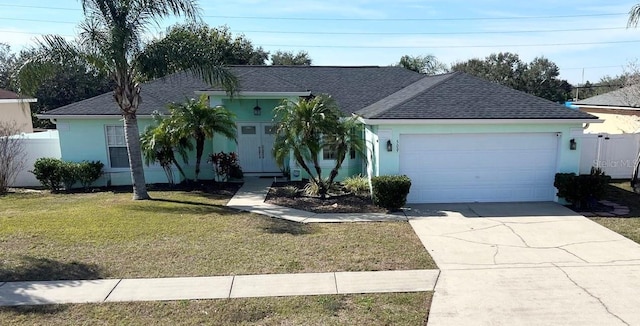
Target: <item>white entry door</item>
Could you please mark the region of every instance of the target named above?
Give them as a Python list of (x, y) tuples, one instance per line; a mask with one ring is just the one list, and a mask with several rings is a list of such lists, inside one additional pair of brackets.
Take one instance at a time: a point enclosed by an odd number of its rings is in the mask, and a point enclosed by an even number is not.
[(555, 133), (507, 133), (505, 134), (447, 134), (431, 135), (417, 134), (400, 136), (400, 173), (408, 175), (412, 183), (407, 201), (412, 203), (541, 201), (552, 201), (556, 193), (553, 184), (557, 166), (558, 139)]
[(272, 123), (238, 123), (238, 153), (240, 165), (244, 172), (253, 173), (271, 173), (280, 171), (273, 156), (272, 152), (275, 139), (275, 130)]

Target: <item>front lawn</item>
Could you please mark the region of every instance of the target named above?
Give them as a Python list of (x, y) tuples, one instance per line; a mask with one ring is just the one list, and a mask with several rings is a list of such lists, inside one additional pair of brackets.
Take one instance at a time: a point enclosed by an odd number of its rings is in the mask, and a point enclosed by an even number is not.
[(7, 325), (147, 325), (155, 324), (168, 325), (398, 325), (424, 325), (428, 314), (432, 296), (428, 291), (420, 293), (405, 293), (291, 297), (273, 298), (257, 298), (214, 300), (162, 302), (144, 302), (66, 305), (0, 308), (0, 324)]
[(592, 220), (640, 244), (640, 195), (636, 193), (632, 190), (628, 181), (615, 181), (610, 183), (607, 189), (607, 200), (629, 207), (630, 211), (629, 216), (620, 218), (604, 217), (594, 217)]
[(129, 193), (56, 194), (20, 193), (0, 197), (0, 281), (195, 276), (277, 273), (417, 269), (437, 268), (407, 222), (327, 224), (299, 224), (231, 210), (223, 206), (229, 198), (200, 192), (171, 192), (151, 192), (154, 201), (132, 201)]

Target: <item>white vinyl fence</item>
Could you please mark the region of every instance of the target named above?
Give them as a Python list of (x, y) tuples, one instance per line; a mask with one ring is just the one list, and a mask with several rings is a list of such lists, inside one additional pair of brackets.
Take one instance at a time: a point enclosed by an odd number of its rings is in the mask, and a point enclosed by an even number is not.
[(20, 138), (24, 145), (25, 153), (25, 160), (22, 171), (20, 171), (15, 181), (12, 185), (14, 187), (36, 187), (41, 185), (32, 173), (28, 172), (33, 170), (35, 161), (39, 158), (46, 157), (61, 158), (61, 152), (59, 140), (58, 131), (54, 130), (50, 130), (51, 131), (25, 134), (12, 137), (20, 137)]
[(581, 139), (581, 155), (580, 174), (588, 174), (593, 166), (602, 168), (605, 173), (613, 178), (620, 179), (630, 179), (632, 174), (640, 147), (640, 134), (617, 134), (613, 135), (601, 134), (584, 134)]

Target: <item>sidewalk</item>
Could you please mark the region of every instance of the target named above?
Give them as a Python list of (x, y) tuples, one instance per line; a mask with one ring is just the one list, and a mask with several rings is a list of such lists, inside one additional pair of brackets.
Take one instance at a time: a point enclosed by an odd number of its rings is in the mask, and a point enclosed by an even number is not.
[(409, 219), (404, 212), (399, 212), (390, 214), (384, 213), (324, 213), (320, 214), (271, 204), (265, 203), (266, 196), (273, 181), (271, 178), (259, 178), (245, 178), (245, 183), (232, 199), (227, 204), (228, 207), (240, 210), (296, 222), (307, 223), (325, 223), (358, 222), (393, 221), (408, 221)]
[(61, 281), (15, 282), (0, 283), (0, 306), (36, 305), (53, 304), (140, 301), (156, 301), (264, 297), (338, 294), (408, 292), (433, 291), (439, 274), (439, 270), (406, 270), (400, 271), (308, 273), (300, 274), (280, 274), (168, 278), (83, 280)]

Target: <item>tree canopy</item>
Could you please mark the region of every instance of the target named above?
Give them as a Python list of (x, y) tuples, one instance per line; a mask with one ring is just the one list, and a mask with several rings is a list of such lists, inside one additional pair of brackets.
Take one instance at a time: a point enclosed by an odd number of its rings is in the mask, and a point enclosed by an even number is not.
[(538, 57), (534, 59), (529, 63), (523, 62), (517, 54), (505, 52), (491, 54), (483, 59), (475, 58), (466, 61), (453, 64), (451, 68), (452, 71), (461, 71), (519, 90), (557, 102), (563, 102), (570, 98), (572, 86), (565, 80), (559, 79), (559, 69), (556, 64), (544, 57)]
[(306, 65), (308, 66), (312, 64), (312, 60), (309, 55), (306, 51), (299, 51), (297, 54), (292, 51), (283, 51), (279, 50), (271, 55), (271, 65)]
[[(216, 27), (212, 28), (202, 23), (177, 24), (169, 28), (165, 37), (153, 41), (147, 45), (138, 62), (140, 72), (148, 79), (162, 77), (172, 72), (188, 69), (193, 66), (196, 59), (198, 64), (208, 62), (223, 65), (264, 65), (270, 54), (261, 47), (256, 47), (243, 35), (234, 37), (227, 26)], [(184, 58), (193, 58), (188, 60)]]
[(402, 56), (396, 66), (400, 66), (413, 71), (424, 74), (429, 75), (434, 75), (444, 73), (448, 71), (447, 65), (441, 62), (433, 55), (429, 54), (430, 55), (418, 56), (414, 56), (406, 55)]

